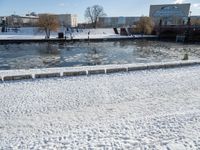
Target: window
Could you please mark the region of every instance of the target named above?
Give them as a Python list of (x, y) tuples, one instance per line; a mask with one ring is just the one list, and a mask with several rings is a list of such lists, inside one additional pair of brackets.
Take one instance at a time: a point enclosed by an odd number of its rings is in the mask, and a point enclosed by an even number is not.
[(183, 12), (176, 6), (165, 6), (167, 7), (163, 7), (159, 10), (154, 13), (154, 17), (166, 17), (173, 16), (184, 17), (185, 16)]

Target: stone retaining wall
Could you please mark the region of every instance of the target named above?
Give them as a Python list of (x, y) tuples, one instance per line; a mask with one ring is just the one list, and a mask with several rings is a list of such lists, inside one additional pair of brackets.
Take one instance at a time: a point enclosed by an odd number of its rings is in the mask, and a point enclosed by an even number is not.
[(59, 77), (61, 76), (60, 73), (42, 73), (40, 74), (35, 74), (35, 78), (46, 78)]
[(32, 75), (19, 75), (15, 76), (6, 76), (0, 79), (3, 79), (3, 81), (7, 81), (16, 80), (21, 80), (32, 79), (33, 78)]
[(147, 36), (141, 37), (143, 36), (139, 37), (125, 36), (123, 37), (112, 37), (104, 38), (106, 37), (100, 38), (93, 38), (87, 39), (89, 38), (79, 39), (55, 39), (57, 38), (53, 39), (0, 39), (0, 43), (4, 44), (5, 43), (35, 43), (35, 42), (39, 43), (50, 42), (54, 43), (61, 42), (61, 43), (64, 42), (97, 42), (112, 41), (116, 41), (133, 40), (137, 39), (148, 40), (156, 40), (159, 38), (156, 36)]
[(79, 76), (95, 75), (100, 74), (107, 74), (123, 72), (127, 72), (144, 70), (161, 69), (174, 68), (191, 66), (198, 65), (200, 65), (200, 61), (181, 61), (183, 62), (158, 63), (150, 64), (146, 64), (140, 65), (130, 64), (107, 66), (99, 66), (93, 67), (93, 69), (86, 67), (82, 67), (82, 69), (73, 71), (65, 71), (53, 72), (53, 71), (49, 73), (35, 73), (31, 74), (29, 73), (18, 75), (10, 75), (2, 76), (0, 73), (0, 83), (6, 81), (23, 80), (32, 79), (47, 78), (60, 77)]

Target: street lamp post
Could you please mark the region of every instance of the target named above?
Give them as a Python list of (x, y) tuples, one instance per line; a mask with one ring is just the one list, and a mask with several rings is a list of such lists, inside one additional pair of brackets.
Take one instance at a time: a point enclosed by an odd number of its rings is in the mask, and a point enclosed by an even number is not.
[(186, 42), (189, 42), (190, 33), (191, 19), (191, 13), (193, 12), (190, 11), (187, 23), (186, 35), (185, 36)]

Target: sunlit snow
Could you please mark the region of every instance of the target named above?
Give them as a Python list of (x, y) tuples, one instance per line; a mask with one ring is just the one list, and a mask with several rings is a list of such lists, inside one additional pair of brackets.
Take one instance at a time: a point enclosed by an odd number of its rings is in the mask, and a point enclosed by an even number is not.
[(0, 83), (0, 149), (83, 149), (168, 149), (166, 150), (175, 149), (200, 149), (200, 66), (193, 67), (177, 68), (163, 70), (139, 71), (128, 73), (120, 73), (108, 75), (100, 75), (77, 77), (73, 77), (11, 82)]

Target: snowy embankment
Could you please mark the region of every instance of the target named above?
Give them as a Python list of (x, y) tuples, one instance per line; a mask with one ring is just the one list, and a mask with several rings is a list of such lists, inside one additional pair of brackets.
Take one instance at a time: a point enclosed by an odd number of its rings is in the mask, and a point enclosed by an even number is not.
[[(88, 39), (88, 32), (89, 34), (89, 38), (92, 39), (107, 39), (130, 38), (134, 38), (131, 36), (123, 36), (115, 34), (113, 29), (111, 28), (100, 28), (96, 29), (81, 29), (75, 30), (72, 32), (66, 32), (65, 37), (69, 40), (73, 38), (74, 39)], [(43, 32), (39, 32), (37, 28), (25, 27), (27, 28), (20, 28), (18, 32), (10, 31), (11, 32), (6, 32), (4, 33), (0, 32), (0, 40), (5, 40), (5, 39), (9, 40), (9, 39), (18, 40), (22, 40), (41, 39), (45, 39), (45, 33)], [(60, 29), (60, 31), (56, 32), (52, 32), (50, 38), (53, 39), (57, 39), (58, 37), (58, 32), (62, 32), (65, 33), (65, 29)], [(154, 37), (156, 36), (147, 35), (143, 35), (143, 37)], [(139, 38), (142, 36), (140, 35), (135, 35), (135, 38)]]
[(148, 70), (126, 73), (120, 73), (108, 75), (85, 76), (65, 78), (58, 78), (28, 81), (12, 82), (0, 83), (0, 149), (99, 149), (174, 149), (189, 150), (200, 149), (200, 74), (200, 66), (169, 69)]
[[(122, 36), (116, 35), (113, 30), (114, 29), (83, 29), (79, 30), (73, 30), (75, 31), (71, 32), (71, 36), (69, 31), (68, 33), (67, 31), (66, 36), (70, 40), (72, 35), (73, 39), (87, 39), (88, 37), (88, 32), (90, 32), (90, 38), (111, 38), (124, 37)], [(37, 28), (30, 28), (26, 27), (28, 28), (20, 28), (18, 32), (11, 31), (9, 32), (1, 33), (0, 31), (0, 39), (44, 39), (45, 37), (45, 33), (43, 32), (39, 32)], [(54, 39), (58, 37), (58, 32), (52, 32), (51, 35), (51, 39)], [(64, 34), (64, 29), (63, 29), (59, 32), (63, 32)]]

